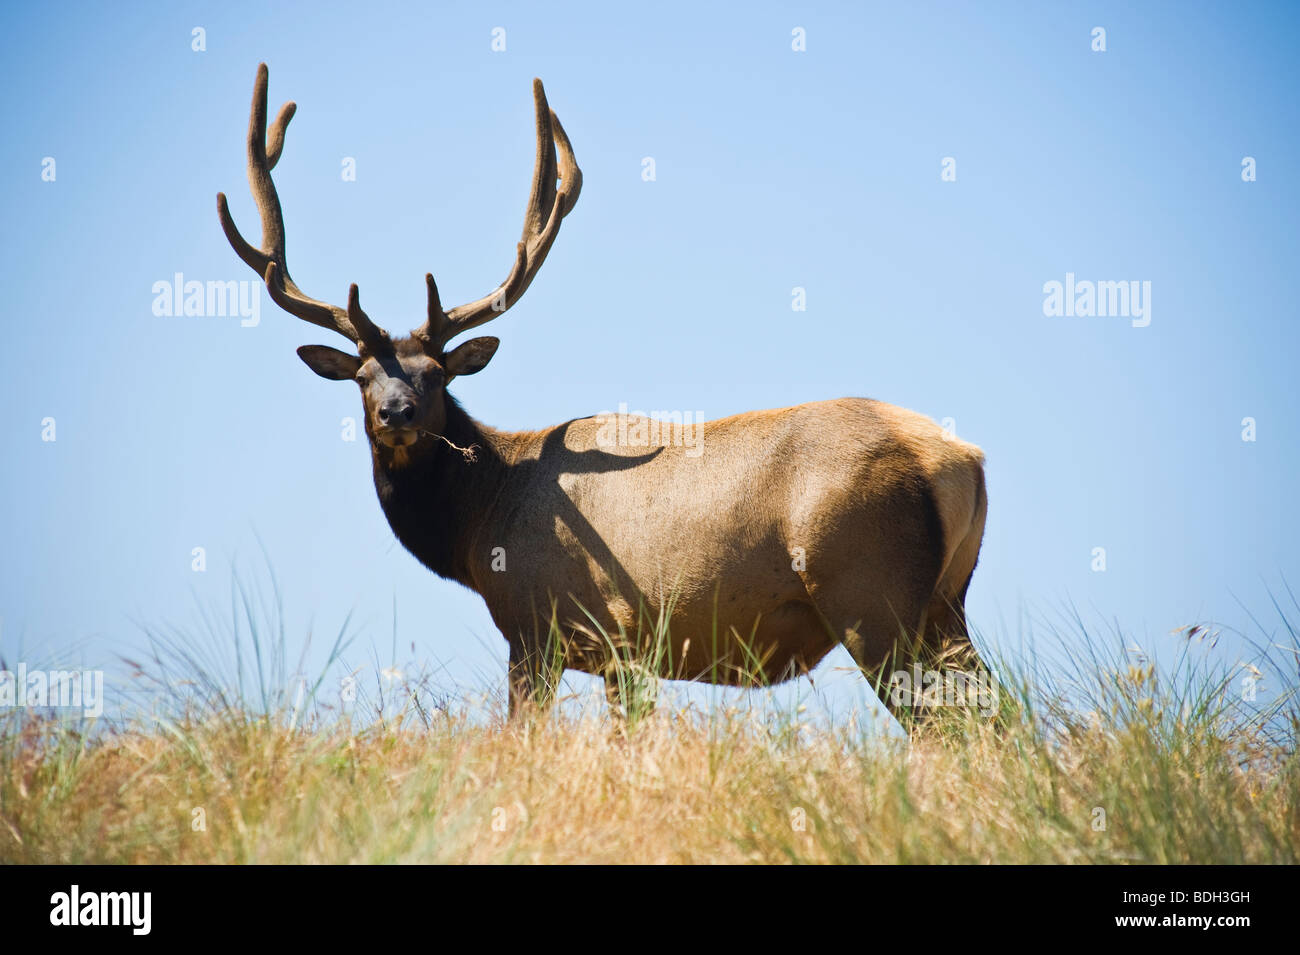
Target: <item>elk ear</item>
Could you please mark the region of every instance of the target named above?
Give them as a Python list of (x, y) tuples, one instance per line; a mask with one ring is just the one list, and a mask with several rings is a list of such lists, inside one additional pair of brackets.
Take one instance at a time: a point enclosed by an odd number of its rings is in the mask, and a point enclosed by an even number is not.
[(499, 346), (500, 340), (492, 336), (483, 336), (466, 341), (445, 356), (443, 364), (449, 378), (457, 376), (474, 374), (486, 366)]
[(361, 359), (331, 347), (318, 345), (308, 345), (297, 348), (297, 353), (307, 366), (319, 376), (332, 380), (348, 380), (354, 378), (361, 365)]

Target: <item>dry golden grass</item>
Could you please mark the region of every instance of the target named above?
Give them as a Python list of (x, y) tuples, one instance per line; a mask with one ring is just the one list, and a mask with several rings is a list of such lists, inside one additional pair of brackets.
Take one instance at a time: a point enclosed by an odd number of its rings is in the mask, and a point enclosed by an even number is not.
[(230, 712), (107, 735), (89, 744), (57, 725), (28, 720), (0, 749), (0, 861), (35, 863), (692, 863), (804, 862), (1003, 863), (1296, 863), (1300, 854), (1300, 789), (1295, 757), (1240, 732), (1218, 732), (1211, 719), (1171, 720), (1139, 670), (1120, 696), (1136, 704), (1078, 720), (1027, 720), (1015, 713), (998, 731), (984, 721), (955, 715), (952, 724), (911, 742), (798, 726), (799, 717), (660, 711), (623, 733), (605, 717), (552, 714), (527, 723), (479, 725), (448, 714), (366, 730), (288, 729), (284, 722)]
[[(1255, 663), (1234, 661), (1217, 648), (1217, 633), (1195, 626), (1177, 637), (1174, 663), (1159, 668), (1128, 640), (1099, 637), (1076, 619), (1058, 636), (1065, 655), (1052, 669), (1030, 655), (1029, 671), (994, 660), (1001, 686), (992, 709), (940, 707), (938, 721), (910, 739), (773, 703), (649, 708), (659, 685), (633, 664), (624, 673), (624, 721), (580, 701), (509, 723), (498, 715), (502, 702), (453, 705), (423, 678), (380, 679), (342, 714), (316, 698), (346, 646), (346, 624), (313, 686), (296, 676), (273, 603), (262, 621), (246, 595), (230, 622), (208, 615), (206, 632), (156, 631), (131, 683), (146, 688), (129, 713), (92, 733), (24, 709), (0, 711), (0, 863), (1295, 863), (1300, 860), (1300, 767), (1294, 747), (1300, 725), (1300, 634), (1283, 613), (1278, 631), (1254, 646)], [(1255, 678), (1263, 676), (1269, 702), (1255, 702)]]

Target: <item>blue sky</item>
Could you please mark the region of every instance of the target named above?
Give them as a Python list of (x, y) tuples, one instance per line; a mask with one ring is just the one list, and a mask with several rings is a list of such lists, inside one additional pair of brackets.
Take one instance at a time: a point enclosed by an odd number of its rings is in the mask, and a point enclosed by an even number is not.
[[(364, 645), (397, 641), (400, 657), (435, 661), (450, 682), (504, 677), (505, 647), (477, 596), (433, 577), (395, 543), (375, 500), (365, 440), (341, 441), (340, 420), (360, 411), (356, 388), (315, 378), (293, 354), (299, 344), (341, 342), (277, 310), (262, 291), (258, 326), (230, 317), (157, 317), (154, 282), (253, 280), (219, 230), (213, 197), (224, 190), (246, 235), (259, 231), (244, 172), (244, 133), (256, 63), (270, 63), (270, 104), (299, 103), (276, 176), (286, 216), (290, 268), (307, 293), (341, 303), (355, 280), (371, 317), (396, 332), (421, 322), (425, 271), (435, 272), (446, 304), (478, 298), (505, 277), (519, 229), (533, 159), (530, 78), (541, 76), (584, 170), (583, 195), (525, 300), (491, 328), (503, 343), (489, 370), (452, 386), (473, 416), (501, 428), (535, 428), (616, 407), (701, 411), (708, 418), (841, 396), (871, 396), (945, 419), (986, 451), (991, 514), (968, 610), (991, 646), (1024, 654), (1025, 621), (1071, 604), (1155, 646), (1175, 627), (1206, 620), (1251, 630), (1248, 609), (1270, 625), (1269, 590), (1300, 579), (1300, 513), (1289, 501), (1300, 459), (1297, 417), (1297, 12), (1287, 4), (749, 4), (742, 14), (693, 5), (374, 4), (76, 4), (4, 9), (0, 48), (10, 79), (0, 90), (7, 146), (0, 155), (8, 362), (0, 383), (0, 652), (35, 646), (104, 663), (139, 640), (139, 623), (195, 620), (197, 604), (227, 602), (232, 564), (258, 578), (262, 547), (274, 565), (292, 639), (335, 630), (351, 610)], [(1044, 316), (1043, 284), (1077, 280), (1151, 282), (1151, 319)], [(807, 311), (791, 311), (792, 288), (806, 288)], [(956, 182), (941, 181), (943, 158), (956, 159)], [(1242, 181), (1243, 157), (1256, 159), (1257, 181)], [(208, 571), (193, 572), (191, 550), (202, 546)], [(805, 29), (806, 51), (791, 50), (793, 28)], [(492, 51), (493, 28), (505, 28), (506, 50)], [(1256, 441), (1241, 440), (1245, 417), (1256, 420)], [(43, 419), (53, 417), (57, 441), (42, 441)], [(1092, 570), (1095, 547), (1106, 548), (1106, 571)], [(1091, 49), (1096, 26), (1106, 29), (1106, 51)], [(204, 28), (206, 50), (192, 50), (192, 28)], [(355, 159), (356, 181), (342, 179), (343, 158)]]

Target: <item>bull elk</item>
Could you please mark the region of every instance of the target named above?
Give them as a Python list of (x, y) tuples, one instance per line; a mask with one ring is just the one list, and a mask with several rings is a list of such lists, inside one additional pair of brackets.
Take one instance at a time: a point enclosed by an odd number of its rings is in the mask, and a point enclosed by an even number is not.
[(924, 651), (957, 652), (978, 666), (967, 630), (963, 603), (980, 550), (986, 512), (982, 451), (946, 433), (927, 417), (874, 400), (848, 398), (743, 414), (701, 424), (697, 450), (669, 440), (651, 448), (602, 441), (599, 418), (582, 418), (538, 431), (502, 431), (473, 420), (446, 390), (454, 378), (482, 371), (499, 347), (497, 337), (476, 337), (449, 348), (453, 338), (498, 317), (517, 303), (534, 279), (579, 195), (582, 179), (568, 136), (534, 79), (537, 150), (521, 240), (505, 282), (479, 300), (444, 310), (432, 275), (427, 275), (427, 318), (408, 337), (394, 339), (365, 314), (354, 283), (343, 308), (307, 297), (287, 270), (282, 209), (272, 178), (296, 104), (285, 104), (267, 133), (268, 69), (258, 67), (248, 132), (248, 180), (263, 223), (261, 247), (246, 242), (233, 223), (224, 194), (217, 195), (221, 226), (238, 256), (261, 276), (274, 302), (292, 315), (353, 341), (356, 355), (319, 344), (297, 349), (306, 366), (325, 379), (353, 381), (360, 387), (378, 497), (395, 537), (429, 569), (480, 594), (509, 647), (509, 701), (512, 714), (526, 701), (544, 702), (557, 665), (601, 675), (617, 706), (616, 666), (645, 656), (647, 614), (667, 621), (667, 652), (654, 658), (655, 676), (737, 685), (777, 682), (808, 672), (841, 642), (899, 718), (927, 715), (924, 703), (901, 713), (881, 676), (889, 665), (910, 666)]

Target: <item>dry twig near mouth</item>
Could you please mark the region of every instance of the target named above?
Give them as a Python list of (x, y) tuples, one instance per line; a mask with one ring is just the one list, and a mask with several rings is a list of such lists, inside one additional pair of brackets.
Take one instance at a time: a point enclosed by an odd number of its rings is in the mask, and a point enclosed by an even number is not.
[(426, 431), (425, 434), (429, 434), (433, 437), (440, 439), (453, 449), (461, 453), (467, 463), (473, 463), (477, 461), (477, 453), (478, 445), (474, 444), (467, 447), (462, 447), (457, 445), (443, 435), (436, 435)]

